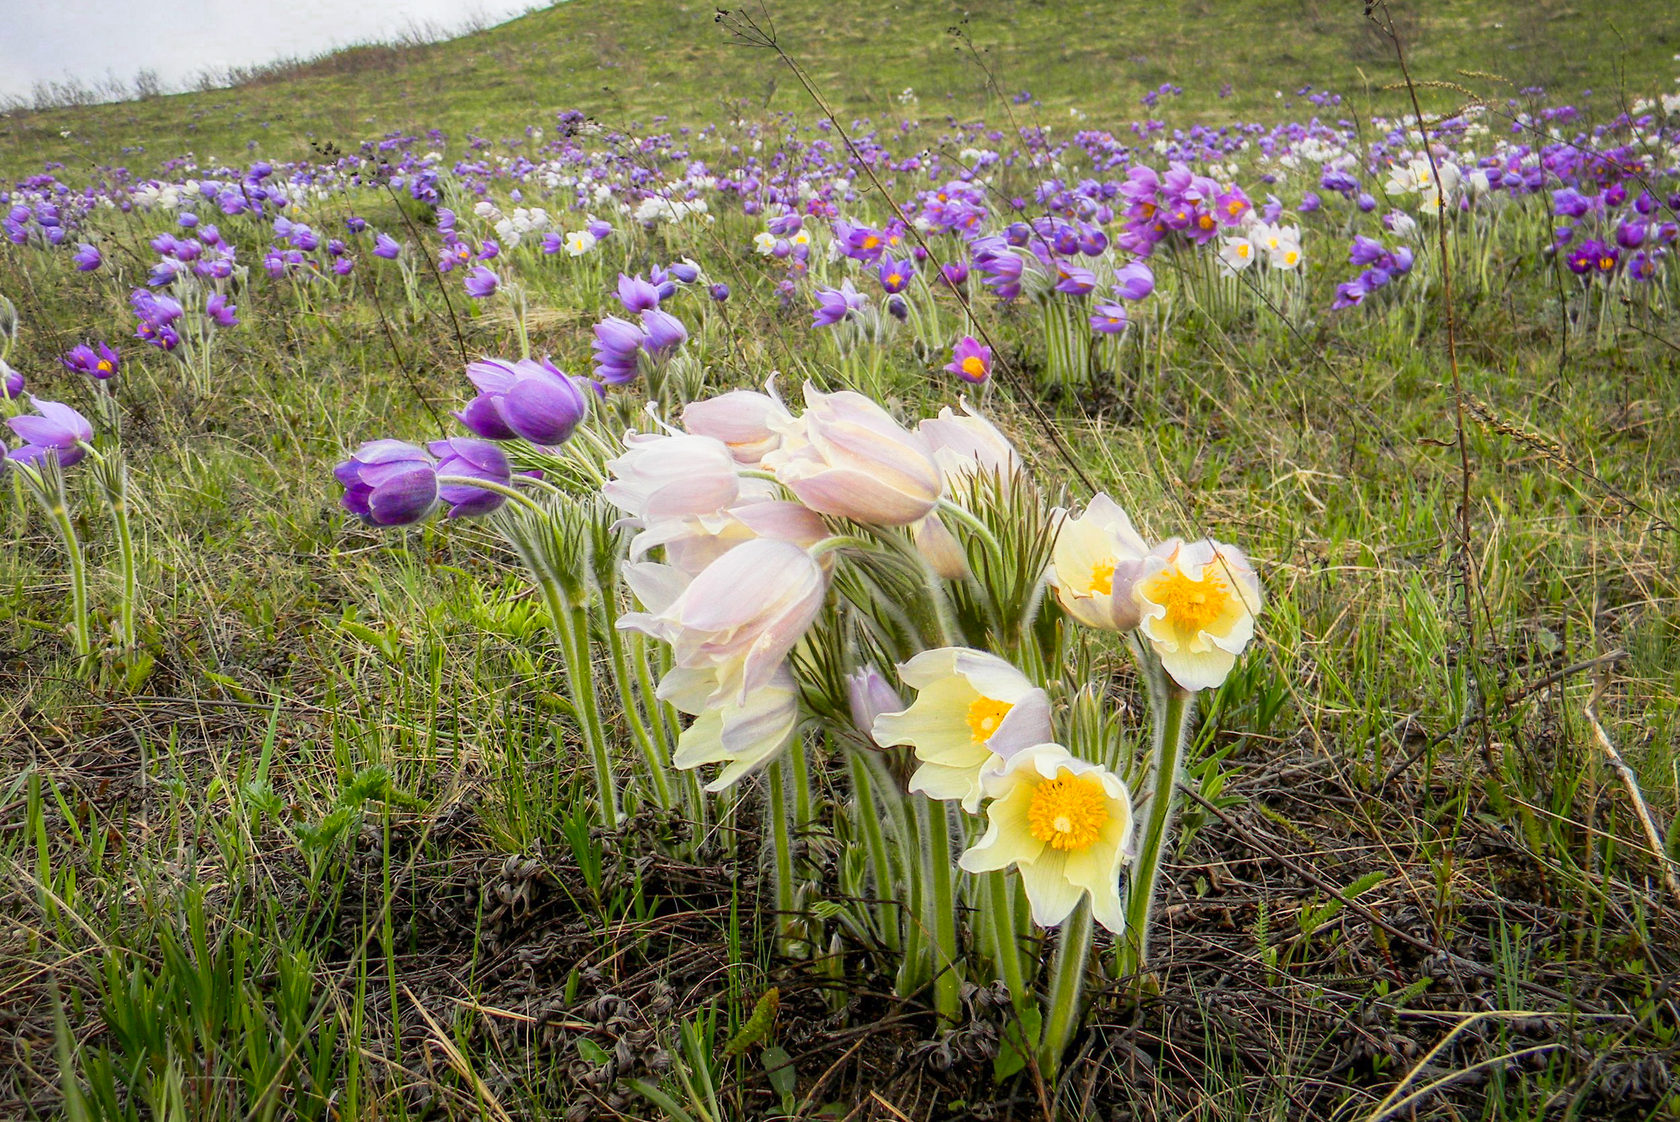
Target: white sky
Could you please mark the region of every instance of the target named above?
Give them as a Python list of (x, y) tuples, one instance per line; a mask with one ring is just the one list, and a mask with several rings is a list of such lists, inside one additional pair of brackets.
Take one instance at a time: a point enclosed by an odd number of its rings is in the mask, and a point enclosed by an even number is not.
[(166, 91), (187, 87), (202, 72), (293, 57), (308, 57), (336, 47), (391, 39), (411, 27), (435, 24), (455, 32), (474, 18), (491, 25), (543, 4), (540, 0), (0, 0), (0, 96), (29, 96), (37, 82), (74, 79), (96, 87), (112, 74), (128, 84), (142, 68), (156, 69)]

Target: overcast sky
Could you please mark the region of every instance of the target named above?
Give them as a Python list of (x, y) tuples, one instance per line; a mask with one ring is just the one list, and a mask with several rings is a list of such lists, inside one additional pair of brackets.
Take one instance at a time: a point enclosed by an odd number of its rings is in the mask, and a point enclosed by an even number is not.
[(141, 69), (154, 69), (168, 90), (187, 86), (202, 72), (296, 56), (308, 57), (336, 47), (393, 38), (412, 26), (438, 25), (457, 31), (475, 17), (494, 24), (542, 4), (534, 0), (121, 0), (0, 0), (0, 96), (29, 95), (37, 82), (77, 79), (86, 85), (99, 85), (112, 73), (127, 84)]

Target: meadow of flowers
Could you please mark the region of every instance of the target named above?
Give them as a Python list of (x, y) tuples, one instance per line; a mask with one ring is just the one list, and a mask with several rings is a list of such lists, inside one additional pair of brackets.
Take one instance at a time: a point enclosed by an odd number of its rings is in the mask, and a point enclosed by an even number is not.
[(1528, 89), (1437, 119), (1355, 116), (1335, 94), (1302, 90), (1310, 120), (1212, 125), (1039, 120), (1021, 103), (984, 122), (737, 120), (617, 130), (565, 111), (506, 141), (404, 133), (296, 163), (172, 160), (160, 174), (53, 167), (0, 189), (0, 401), (5, 534), (6, 836), (17, 1074), (1, 1085), (21, 1109), (80, 1117), (852, 1117), (1158, 1117), (1670, 1117), (1679, 1111), (1675, 874), (1673, 389), (1680, 226), (1680, 95), (1576, 106)]

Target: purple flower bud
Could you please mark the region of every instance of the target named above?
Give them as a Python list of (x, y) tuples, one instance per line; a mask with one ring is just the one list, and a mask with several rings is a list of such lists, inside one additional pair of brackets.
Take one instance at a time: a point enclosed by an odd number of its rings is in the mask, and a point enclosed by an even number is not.
[(657, 307), (660, 301), (660, 294), (655, 284), (641, 277), (631, 277), (621, 273), (618, 280), (617, 293), (621, 303), (627, 312), (635, 314)]
[(648, 352), (656, 359), (663, 358), (688, 339), (687, 328), (674, 316), (657, 307), (642, 312), (641, 321), (644, 332), (644, 344)]
[(76, 252), (72, 259), (76, 270), (83, 272), (88, 272), (98, 270), (103, 262), (102, 255), (97, 247), (88, 243), (80, 243)]
[(565, 442), (588, 412), (588, 403), (579, 384), (546, 359), (512, 362), (490, 359), (468, 365), (467, 376), (482, 393), (455, 416), (475, 434), (491, 439), (506, 439), (516, 435), (537, 444), (556, 445)]
[(378, 525), (407, 525), (423, 520), (438, 499), (437, 470), (425, 449), (392, 438), (365, 442), (349, 458), (334, 469), (334, 475), (346, 490), (341, 502), (345, 509), (365, 521)]
[(499, 276), (487, 267), (481, 265), (473, 268), (467, 275), (464, 282), (465, 289), (469, 296), (479, 299), (488, 298), (497, 291), (501, 282)]
[(230, 328), (238, 325), (239, 321), (236, 317), (236, 306), (228, 301), (226, 297), (220, 292), (213, 292), (208, 298), (206, 304), (206, 315), (217, 325), (224, 328)]
[(728, 300), (730, 296), (730, 289), (728, 285), (722, 282), (718, 282), (711, 285), (709, 290), (711, 298), (718, 303), (722, 303)]
[(385, 233), (381, 232), (376, 234), (375, 243), (372, 251), (375, 256), (389, 260), (395, 259), (399, 256), (401, 248), (400, 244)]
[(610, 385), (622, 384), (635, 378), (638, 368), (637, 361), (645, 336), (643, 329), (639, 325), (615, 316), (610, 316), (594, 326), (593, 356), (595, 360), (595, 375), (603, 382)]
[[(428, 443), (427, 450), (438, 459), (437, 474), (441, 476), (456, 476), (482, 480), (507, 486), (511, 484), (512, 472), (508, 458), (499, 447), (486, 441), (462, 437), (453, 437)], [(449, 506), (447, 518), (480, 516), (495, 510), (506, 501), (505, 496), (495, 491), (467, 484), (452, 483), (439, 485), (438, 497)]]
[(676, 281), (682, 284), (692, 284), (698, 279), (700, 271), (698, 266), (688, 261), (680, 261), (669, 265), (669, 272)]
[(873, 665), (865, 665), (848, 675), (846, 680), (850, 712), (855, 727), (867, 738), (873, 739), (871, 731), (876, 718), (882, 714), (903, 712), (905, 708), (903, 701), (881, 673)]
[(21, 373), (0, 360), (0, 396), (9, 399), (15, 399), (23, 393), (25, 385), (25, 381)]
[(1140, 261), (1133, 261), (1117, 270), (1113, 287), (1116, 294), (1123, 299), (1133, 301), (1144, 299), (1154, 291), (1155, 279), (1152, 271), (1148, 265)]

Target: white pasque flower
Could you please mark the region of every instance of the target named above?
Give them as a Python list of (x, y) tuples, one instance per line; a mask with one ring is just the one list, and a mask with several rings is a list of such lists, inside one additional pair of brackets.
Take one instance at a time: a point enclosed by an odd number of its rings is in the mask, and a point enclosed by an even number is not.
[(1149, 570), (1134, 581), (1131, 594), (1140, 614), (1139, 628), (1150, 641), (1165, 670), (1184, 690), (1214, 689), (1225, 680), (1242, 650), (1253, 637), (1256, 616), (1262, 605), (1259, 579), (1240, 549), (1208, 539), (1183, 544), (1175, 539), (1160, 546), (1149, 560)]
[(1093, 920), (1117, 935), (1125, 930), (1125, 907), (1119, 893), (1119, 879), (1133, 852), (1134, 818), (1130, 795), (1123, 781), (1104, 767), (1075, 758), (1062, 745), (1041, 742), (987, 767), (982, 774), (983, 793), (992, 799), (986, 809), (988, 824), (983, 838), (960, 857), (958, 866), (972, 874), (1017, 866), (1036, 924), (1055, 927), (1066, 919), (1084, 895), (1089, 895)]
[(798, 725), (798, 686), (784, 662), (765, 684), (742, 696), (710, 701), (719, 684), (716, 670), (672, 670), (661, 682), (656, 695), (696, 718), (679, 736), (671, 765), (681, 769), (721, 763), (726, 765), (706, 787), (708, 791), (722, 791), (767, 764), (786, 746)]
[(959, 800), (970, 813), (977, 811), (981, 797), (980, 771), (988, 762), (1049, 738), (1051, 731), (1048, 695), (1004, 659), (978, 650), (952, 647), (923, 651), (899, 667), (900, 681), (918, 691), (916, 700), (901, 712), (877, 715), (870, 733), (880, 746), (911, 745), (920, 765), (911, 777), (908, 789), (940, 800)]
[(1047, 577), (1064, 609), (1079, 622), (1099, 629), (1126, 631), (1136, 626), (1139, 618), (1130, 594), (1131, 582), (1145, 571), (1150, 548), (1135, 530), (1128, 515), (1104, 492), (1092, 497), (1083, 514), (1074, 519), (1063, 516), (1052, 553), (1052, 565)]

